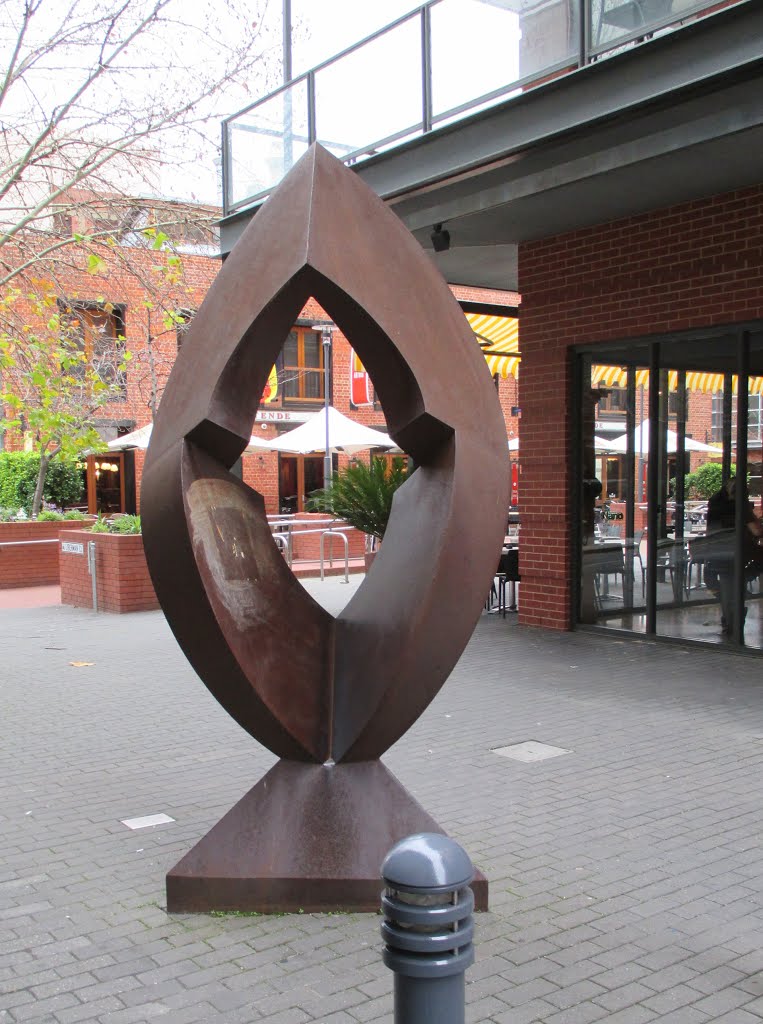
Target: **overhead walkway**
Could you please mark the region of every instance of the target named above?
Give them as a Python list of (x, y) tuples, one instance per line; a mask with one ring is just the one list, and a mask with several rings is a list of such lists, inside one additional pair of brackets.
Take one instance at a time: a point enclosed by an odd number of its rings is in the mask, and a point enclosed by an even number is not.
[[(465, 5), (454, 0), (435, 0), (225, 121), (223, 251), (227, 253), (264, 198), (311, 141), (318, 140), (355, 167), (359, 175), (391, 205), (452, 283), (518, 290), (516, 249), (520, 242), (634, 214), (690, 198), (743, 187), (763, 177), (763, 5), (753, 0), (720, 5), (689, 0), (644, 0), (616, 4), (609, 0), (571, 0), (567, 3), (490, 5), (470, 0), (483, 44), (470, 46), (466, 28), (460, 38), (449, 19)], [(430, 236), (439, 225), (450, 233), (449, 247), (435, 252)], [(470, 95), (448, 91), (448, 81), (470, 82)], [(624, 10), (639, 7), (641, 20), (626, 23)], [(499, 20), (491, 33), (484, 27), (488, 9)]]

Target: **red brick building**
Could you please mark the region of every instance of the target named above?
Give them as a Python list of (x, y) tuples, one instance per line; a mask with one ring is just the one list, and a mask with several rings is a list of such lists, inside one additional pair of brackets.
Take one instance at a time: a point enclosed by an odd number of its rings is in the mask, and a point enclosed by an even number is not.
[[(567, 400), (561, 407), (557, 395), (570, 395), (590, 381), (590, 364), (631, 364), (636, 372), (649, 370), (655, 344), (660, 346), (660, 373), (676, 365), (706, 367), (715, 359), (722, 379), (724, 361), (729, 373), (735, 359), (737, 331), (729, 325), (763, 321), (763, 187), (755, 186), (524, 244), (520, 249), (520, 285), (522, 292), (522, 381), (523, 442), (528, 457), (522, 477), (527, 543), (523, 569), (526, 621), (566, 629), (574, 622), (573, 579), (579, 568), (572, 541), (580, 509), (569, 497), (574, 490), (573, 462), (555, 454), (573, 449), (574, 422), (581, 406)], [(689, 391), (686, 433), (702, 440), (721, 442), (722, 381), (714, 396)], [(760, 502), (760, 464), (750, 451), (750, 472), (753, 497)], [(760, 420), (760, 395), (751, 393), (747, 401)]]
[[(219, 268), (212, 229), (193, 224), (193, 209), (183, 209), (171, 248), (154, 249), (141, 232), (153, 222), (171, 219), (175, 212), (164, 205), (136, 218), (135, 207), (130, 205), (130, 219), (144, 226), (138, 231), (121, 228), (115, 235), (120, 242), (70, 249), (65, 264), (42, 263), (35, 265), (36, 280), (42, 279), (76, 320), (86, 349), (113, 352), (116, 363), (122, 350), (131, 353), (114, 398), (97, 410), (94, 421), (103, 441), (103, 450), (91, 453), (86, 460), (88, 510), (92, 512), (139, 511), (141, 475), (146, 451), (140, 448), (108, 449), (108, 444), (150, 423), (185, 335), (186, 325), (200, 305)], [(330, 332), (329, 401), (337, 410), (363, 424), (385, 430), (384, 414), (368, 381), (367, 404), (351, 401), (351, 345), (314, 300), (304, 307), (279, 357), (275, 373), (260, 401), (255, 428), (257, 439), (267, 440), (301, 423), (324, 405), (324, 330)], [(323, 455), (295, 456), (264, 451), (242, 456), (242, 477), (264, 496), (268, 513), (304, 510), (304, 495), (323, 484)], [(505, 368), (494, 377), (510, 437), (518, 435), (517, 379)], [(502, 312), (518, 303), (516, 293), (453, 287), (457, 298)], [(95, 196), (90, 207), (84, 202), (67, 229), (83, 234), (103, 226), (107, 216)], [(19, 325), (35, 316), (23, 299), (14, 311)], [(7, 447), (22, 447), (22, 436), (7, 436)], [(337, 466), (346, 463), (346, 457), (335, 457)], [(517, 360), (508, 360), (515, 372)], [(98, 261), (93, 272), (92, 254)]]

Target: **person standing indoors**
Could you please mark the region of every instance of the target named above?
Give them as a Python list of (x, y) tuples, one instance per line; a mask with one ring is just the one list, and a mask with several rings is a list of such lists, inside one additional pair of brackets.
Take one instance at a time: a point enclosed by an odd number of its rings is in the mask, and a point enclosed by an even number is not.
[[(712, 539), (712, 553), (708, 558), (706, 566), (706, 585), (719, 596), (722, 614), (721, 623), (723, 632), (731, 634), (734, 627), (734, 566), (737, 482), (736, 477), (732, 477), (708, 500), (707, 515), (707, 536)], [(744, 498), (744, 531), (742, 549), (745, 582), (763, 573), (763, 548), (760, 543), (763, 536), (763, 526), (753, 510), (752, 502)], [(746, 617), (746, 607), (743, 613)]]

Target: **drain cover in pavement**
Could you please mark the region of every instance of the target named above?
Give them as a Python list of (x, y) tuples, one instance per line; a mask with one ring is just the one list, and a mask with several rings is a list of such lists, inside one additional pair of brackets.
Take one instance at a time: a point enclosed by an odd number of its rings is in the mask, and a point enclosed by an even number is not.
[(121, 820), (121, 823), (129, 828), (134, 830), (157, 825), (174, 822), (176, 820), (163, 813)]
[(559, 756), (571, 752), (570, 750), (535, 741), (526, 741), (521, 743), (503, 747), (493, 748), (492, 752), (500, 756), (523, 762), (535, 762)]

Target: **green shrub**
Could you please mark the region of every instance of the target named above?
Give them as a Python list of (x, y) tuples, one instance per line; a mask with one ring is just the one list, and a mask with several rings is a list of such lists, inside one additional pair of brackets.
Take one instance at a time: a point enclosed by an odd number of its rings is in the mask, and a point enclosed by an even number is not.
[(92, 532), (100, 533), (123, 534), (141, 534), (141, 521), (140, 516), (134, 515), (124, 514), (109, 520), (99, 515), (91, 527)]
[[(722, 467), (720, 463), (714, 462), (708, 462), (700, 466), (694, 471), (686, 475), (684, 481), (684, 491), (686, 499), (708, 499), (722, 487)], [(670, 480), (671, 492), (675, 494), (675, 478)], [(731, 468), (731, 476), (735, 475), (736, 467), (732, 463)]]
[[(39, 469), (40, 455), (28, 452), (2, 452), (0, 454), (0, 506), (15, 509), (24, 508), (28, 515), (31, 510)], [(43, 497), (47, 503), (60, 507), (80, 503), (84, 497), (85, 484), (82, 472), (73, 461), (54, 458), (48, 468)]]
[(75, 509), (67, 510), (63, 515), (63, 519), (69, 521), (81, 521), (89, 518), (88, 514)]
[[(688, 476), (691, 478), (690, 489), (691, 496), (704, 499), (709, 498), (722, 487), (722, 467), (720, 463), (714, 462), (709, 462), (700, 466)], [(736, 467), (731, 465), (731, 475), (735, 475)]]
[(364, 533), (382, 539), (389, 519), (394, 493), (407, 479), (407, 465), (403, 458), (394, 459), (389, 473), (384, 459), (372, 459), (370, 466), (362, 462), (352, 464), (334, 476), (330, 485), (311, 494), (307, 503), (308, 510), (331, 514)]
[(119, 534), (141, 534), (141, 518), (137, 515), (125, 514), (111, 520), (108, 525), (109, 532)]
[(52, 521), (63, 521), (64, 515), (61, 513), (51, 509), (43, 509), (37, 514), (37, 522)]

